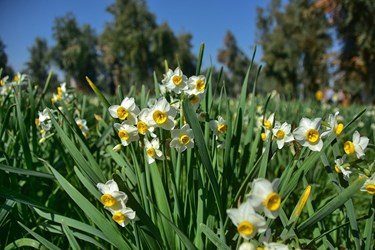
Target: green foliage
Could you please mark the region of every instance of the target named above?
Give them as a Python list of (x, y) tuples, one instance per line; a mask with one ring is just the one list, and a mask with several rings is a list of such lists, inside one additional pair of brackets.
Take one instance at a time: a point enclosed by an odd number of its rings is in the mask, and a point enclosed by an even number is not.
[[(286, 243), (290, 248), (315, 249), (343, 248), (352, 249), (372, 249), (374, 245), (374, 199), (369, 193), (361, 191), (364, 183), (374, 172), (374, 107), (353, 106), (346, 108), (339, 106), (325, 106), (315, 102), (285, 101), (277, 95), (262, 96), (256, 93), (260, 69), (253, 63), (255, 52), (243, 78), (239, 99), (229, 99), (220, 76), (214, 76), (212, 70), (207, 71), (205, 77), (205, 91), (198, 107), (194, 107), (194, 96), (186, 92), (177, 93), (163, 89), (155, 75), (155, 90), (147, 91), (144, 87), (137, 93), (133, 87), (125, 96), (120, 92), (116, 97), (104, 95), (89, 76), (85, 79), (95, 95), (77, 95), (76, 91), (60, 86), (51, 101), (44, 94), (40, 94), (29, 78), (9, 83), (10, 92), (0, 96), (0, 137), (3, 142), (0, 147), (0, 247), (10, 249), (24, 246), (44, 249), (85, 249), (89, 248), (108, 249), (236, 249), (244, 242), (226, 211), (245, 203), (256, 179), (279, 180), (277, 192), (282, 198), (278, 216), (274, 219), (266, 218), (266, 224), (271, 232), (255, 234), (251, 241), (256, 247), (273, 242)], [(133, 97), (136, 105), (144, 111), (152, 97), (162, 96), (179, 111), (174, 120), (175, 129), (182, 128), (185, 123), (192, 129), (194, 146), (182, 152), (171, 146), (171, 132), (155, 126), (153, 133), (160, 141), (160, 150), (166, 158), (149, 163), (149, 154), (146, 148), (146, 139), (153, 140), (150, 134), (138, 134), (140, 138), (124, 146), (115, 123), (123, 122), (109, 113), (109, 108), (122, 102), (125, 97)], [(312, 151), (295, 140), (279, 149), (272, 131), (267, 135), (267, 126), (277, 127), (276, 121), (287, 121), (295, 129), (303, 117), (318, 117), (323, 119), (321, 130), (332, 125), (328, 116), (340, 110), (341, 120), (345, 125), (341, 134), (324, 137), (321, 151)], [(96, 184), (113, 180), (120, 191), (126, 194), (126, 207), (135, 211), (136, 217), (123, 227), (114, 218), (114, 213), (102, 205), (102, 193)], [(343, 147), (356, 130), (371, 140), (362, 159), (350, 154), (345, 162), (352, 172), (348, 180), (334, 170), (335, 161), (345, 154)], [(195, 73), (200, 76), (204, 45), (202, 45)], [(213, 121), (221, 119), (225, 120), (225, 125), (213, 130)], [(269, 122), (271, 112), (275, 114), (273, 122)], [(255, 67), (257, 74), (255, 78), (251, 74)], [(48, 115), (50, 124), (43, 119)], [(76, 119), (85, 119), (87, 123)]]

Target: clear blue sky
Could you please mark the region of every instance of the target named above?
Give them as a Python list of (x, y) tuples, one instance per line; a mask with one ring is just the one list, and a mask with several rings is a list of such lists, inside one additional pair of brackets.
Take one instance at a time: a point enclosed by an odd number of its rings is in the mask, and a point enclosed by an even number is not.
[[(270, 0), (190, 0), (181, 1), (177, 0), (146, 0), (149, 9), (156, 17), (157, 23), (168, 22), (176, 35), (187, 31), (193, 35), (193, 53), (198, 54), (200, 43), (205, 42), (205, 50), (204, 65), (210, 65), (210, 57), (216, 65), (217, 50), (224, 47), (223, 41), (225, 33), (229, 30), (235, 35), (238, 45), (251, 58), (255, 43), (256, 27), (256, 6), (266, 7)], [(52, 36), (52, 28), (55, 18), (63, 16), (68, 12), (72, 12), (80, 24), (90, 24), (98, 35), (102, 32), (106, 23), (112, 21), (112, 16), (105, 9), (116, 0), (0, 0), (0, 37), (5, 44), (9, 63), (16, 72), (23, 70), (26, 62), (29, 58), (28, 48), (32, 47), (37, 36), (47, 39), (49, 47), (55, 45)], [(260, 47), (255, 60), (260, 61)]]

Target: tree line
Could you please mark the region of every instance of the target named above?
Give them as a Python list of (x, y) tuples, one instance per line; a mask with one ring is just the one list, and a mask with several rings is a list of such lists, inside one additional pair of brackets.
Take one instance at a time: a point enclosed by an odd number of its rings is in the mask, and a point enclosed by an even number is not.
[[(262, 51), (262, 79), (258, 83), (258, 92), (268, 92), (275, 89), (289, 98), (305, 98), (313, 96), (315, 92), (328, 86), (347, 91), (354, 96), (358, 95), (362, 101), (371, 101), (375, 95), (375, 34), (373, 16), (375, 12), (375, 3), (370, 0), (290, 0), (286, 2), (279, 0), (271, 0), (267, 8), (258, 8), (256, 20), (257, 30), (257, 45)], [(54, 46), (49, 46), (45, 38), (37, 37), (29, 50), (30, 56), (24, 72), (30, 75), (36, 83), (43, 84), (52, 65), (56, 67), (64, 73), (64, 81), (75, 87), (86, 90), (85, 76), (89, 76), (107, 93), (114, 94), (119, 87), (126, 91), (133, 85), (142, 84), (152, 87), (154, 74), (160, 79), (166, 67), (174, 68), (178, 66), (188, 75), (194, 75), (198, 57), (192, 53), (192, 33), (185, 33), (176, 35), (167, 23), (157, 24), (155, 15), (149, 11), (145, 0), (115, 0), (106, 10), (114, 17), (105, 27), (101, 34), (97, 34), (89, 24), (79, 25), (74, 15), (70, 13), (56, 18), (52, 27), (54, 42)], [(225, 84), (227, 93), (231, 96), (237, 96), (251, 60), (252, 51), (243, 51), (237, 44), (235, 36), (229, 30), (224, 37), (223, 48), (218, 51), (217, 60), (224, 69), (212, 69), (214, 73), (220, 72), (221, 79)], [(5, 74), (12, 76), (15, 72), (7, 63), (7, 57), (5, 53), (5, 45), (0, 39), (0, 66)], [(258, 63), (252, 70), (250, 79), (255, 79)]]

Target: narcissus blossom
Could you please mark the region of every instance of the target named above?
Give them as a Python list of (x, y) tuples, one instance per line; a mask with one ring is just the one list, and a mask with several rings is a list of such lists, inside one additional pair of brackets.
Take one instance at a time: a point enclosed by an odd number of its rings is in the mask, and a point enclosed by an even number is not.
[(149, 132), (152, 137), (156, 137), (156, 135), (152, 132), (154, 131), (154, 127), (150, 124), (148, 117), (149, 117), (150, 109), (146, 108), (145, 108), (141, 110), (138, 116), (138, 120), (136, 124), (137, 130), (138, 128), (138, 133), (144, 135), (148, 132)]
[(121, 120), (121, 121), (125, 121), (126, 120), (128, 124), (132, 124), (132, 125), (136, 124), (137, 120), (137, 115), (138, 115), (140, 111), (138, 107), (135, 103), (134, 98), (131, 98), (125, 97), (123, 101), (122, 101), (120, 105), (113, 105), (108, 108), (108, 110), (110, 114), (113, 118), (117, 118)]
[(136, 212), (130, 208), (126, 206), (127, 199), (127, 195), (123, 192), (119, 190), (117, 183), (113, 180), (110, 180), (105, 183), (97, 183), (97, 187), (102, 194), (101, 201), (105, 208), (110, 211), (112, 215), (112, 219), (121, 226), (124, 227), (131, 220), (135, 219)]
[(366, 180), (364, 184), (361, 188), (360, 190), (366, 192), (371, 195), (375, 195), (375, 172), (371, 177)]
[(264, 248), (262, 249), (267, 250), (289, 250), (289, 247), (286, 245), (281, 243), (271, 242), (270, 243), (264, 242), (263, 245), (264, 243)]
[(179, 67), (177, 67), (173, 72), (170, 68), (166, 74), (164, 74), (164, 78), (161, 83), (165, 86), (168, 91), (173, 92), (177, 94), (179, 94), (183, 91), (187, 89), (187, 78), (183, 73)]
[(285, 144), (286, 143), (288, 143), (294, 140), (294, 138), (292, 134), (291, 133), (291, 125), (285, 122), (282, 124), (279, 123), (281, 122), (276, 121), (273, 130), (272, 128), (272, 132), (276, 140), (277, 145), (280, 150)]
[(274, 219), (278, 216), (281, 202), (281, 198), (277, 191), (278, 186), (279, 182), (279, 179), (275, 179), (272, 183), (266, 179), (262, 178), (259, 178), (252, 181), (251, 192), (247, 197), (250, 203), (256, 210), (263, 211), (267, 217)]
[(90, 135), (88, 126), (87, 125), (87, 121), (84, 119), (79, 118), (75, 118), (75, 121), (77, 125), (80, 129), (85, 138), (89, 138)]
[(175, 149), (179, 152), (183, 152), (184, 151), (188, 148), (193, 148), (194, 146), (194, 135), (192, 130), (189, 125), (190, 124), (186, 124), (180, 129), (174, 129), (171, 131), (171, 135), (172, 139), (170, 143), (170, 147), (173, 148), (177, 148)]
[(323, 142), (320, 135), (319, 131), (321, 123), (321, 118), (316, 118), (313, 120), (311, 120), (307, 118), (302, 118), (300, 121), (299, 126), (293, 132), (293, 133), (295, 140), (299, 142), (302, 146), (307, 147), (311, 150), (314, 151), (319, 151), (321, 150), (323, 146)]
[(211, 120), (209, 123), (209, 125), (214, 134), (214, 135), (218, 136), (222, 135), (226, 132), (227, 128), (227, 123), (225, 119), (222, 117), (220, 116), (219, 115), (217, 120)]
[(343, 174), (343, 178), (347, 181), (348, 181), (352, 172), (348, 167), (344, 165), (350, 165), (348, 164), (344, 164), (345, 158), (346, 158), (345, 155), (341, 158), (337, 158), (335, 161), (335, 170), (337, 173), (341, 173)]
[(265, 232), (267, 228), (266, 221), (262, 216), (256, 213), (250, 202), (250, 200), (246, 200), (245, 202), (241, 204), (238, 208), (227, 209), (227, 214), (237, 228), (239, 234), (244, 238), (248, 240), (254, 237), (257, 233), (261, 233)]
[(146, 153), (149, 165), (150, 164), (156, 161), (155, 160), (155, 159), (162, 160), (164, 160), (164, 156), (161, 150), (159, 149), (160, 147), (159, 139), (157, 138), (152, 139), (151, 142), (147, 139), (145, 138), (144, 140)]
[(135, 219), (136, 214), (135, 211), (128, 207), (124, 207), (119, 210), (113, 211), (112, 212), (112, 219), (121, 226), (124, 227), (132, 220)]
[(124, 146), (128, 146), (132, 141), (135, 141), (139, 139), (138, 130), (135, 126), (127, 124), (126, 122), (121, 123), (123, 124), (115, 123), (114, 126), (118, 132), (118, 137), (120, 138), (121, 142)]
[(174, 122), (175, 117), (177, 112), (168, 102), (164, 97), (161, 97), (150, 110), (147, 120), (150, 125), (156, 127), (163, 128), (161, 129), (169, 130), (173, 129), (175, 125)]
[(109, 180), (105, 183), (99, 183), (98, 182), (97, 187), (102, 194), (101, 199), (102, 204), (103, 204), (106, 209), (110, 209), (111, 211), (120, 210), (124, 207), (125, 207), (127, 200), (127, 196), (124, 192), (120, 191), (119, 190), (117, 183), (113, 180)]
[(334, 115), (330, 114), (327, 121), (328, 123), (327, 130), (323, 132), (321, 136), (324, 137), (325, 137), (333, 133), (336, 135), (340, 135), (344, 128), (344, 124), (340, 122), (338, 122), (338, 118), (339, 112), (336, 112)]
[(367, 147), (370, 139), (364, 136), (360, 136), (359, 132), (357, 131), (356, 130), (353, 134), (353, 140), (351, 141), (346, 141), (344, 144), (344, 150), (346, 154), (351, 155), (355, 154), (358, 159), (362, 159), (365, 155), (364, 151)]
[(204, 93), (205, 91), (206, 84), (206, 80), (205, 76), (201, 75), (197, 76), (191, 76), (188, 80), (188, 90), (184, 91), (189, 95), (199, 95)]

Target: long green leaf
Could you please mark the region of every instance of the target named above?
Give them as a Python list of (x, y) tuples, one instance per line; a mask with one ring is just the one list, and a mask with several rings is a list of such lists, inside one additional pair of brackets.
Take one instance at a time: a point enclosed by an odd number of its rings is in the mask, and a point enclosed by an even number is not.
[(42, 250), (47, 250), (40, 242), (34, 239), (28, 238), (20, 238), (22, 239), (18, 239), (11, 243), (6, 246), (5, 246), (4, 250), (8, 250), (19, 249), (23, 247), (28, 247), (37, 249)]
[(51, 121), (55, 128), (57, 133), (60, 137), (62, 142), (65, 146), (79, 167), (89, 176), (91, 180), (95, 183), (103, 182), (105, 178), (104, 177), (103, 173), (96, 168), (92, 168), (88, 161), (85, 159), (83, 155), (78, 149), (74, 143), (67, 135), (60, 126), (52, 115), (50, 113)]
[(34, 211), (40, 216), (46, 219), (57, 223), (62, 224), (63, 222), (70, 227), (81, 230), (84, 232), (91, 234), (96, 237), (100, 238), (110, 243), (110, 240), (105, 236), (103, 232), (94, 227), (77, 220), (67, 217), (54, 213), (48, 213), (34, 207)]
[(5, 165), (0, 163), (0, 170), (2, 170), (8, 172), (15, 173), (20, 175), (31, 176), (39, 177), (41, 178), (54, 179), (54, 176), (50, 174), (37, 171), (24, 169), (17, 168)]
[(108, 109), (110, 107), (110, 103), (109, 102), (101, 92), (96, 86), (90, 79), (90, 78), (86, 76), (86, 80), (91, 88), (101, 101), (104, 106)]
[(200, 157), (201, 161), (207, 172), (214, 194), (216, 204), (218, 208), (220, 224), (221, 224), (221, 238), (225, 240), (223, 229), (223, 225), (224, 211), (222, 205), (221, 199), (221, 195), (218, 182), (212, 167), (212, 162), (208, 153), (207, 147), (205, 142), (203, 133), (198, 120), (196, 116), (195, 112), (189, 101), (186, 98), (183, 102), (183, 108), (185, 116), (187, 121), (190, 125), (192, 129), (194, 134), (195, 142), (197, 149), (196, 151)]
[(359, 178), (354, 182), (353, 182), (349, 187), (345, 189), (318, 211), (302, 223), (297, 227), (297, 231), (302, 231), (309, 228), (311, 226), (317, 222), (323, 219), (327, 216), (329, 215), (338, 208), (340, 207), (349, 199), (355, 194), (358, 193), (365, 181), (365, 178)]
[(61, 249), (43, 237), (27, 227), (23, 224), (20, 222), (17, 223), (22, 227), (29, 233), (34, 237), (41, 243), (46, 247), (51, 250), (57, 250)]
[(21, 112), (21, 103), (18, 96), (18, 93), (15, 93), (16, 111), (18, 126), (21, 138), (21, 145), (22, 147), (26, 165), (28, 169), (32, 169), (32, 160), (31, 151), (29, 145), (28, 134), (26, 130), (24, 116), (24, 112)]
[(208, 226), (204, 224), (200, 224), (199, 228), (200, 227), (202, 231), (207, 237), (217, 248), (218, 249), (225, 249), (230, 250), (230, 247), (225, 244), (226, 243), (222, 241)]
[(73, 250), (79, 250), (81, 249), (78, 243), (73, 234), (72, 230), (66, 225), (64, 221), (62, 223), (63, 230), (65, 234), (66, 235), (70, 245), (70, 248), (71, 246)]

